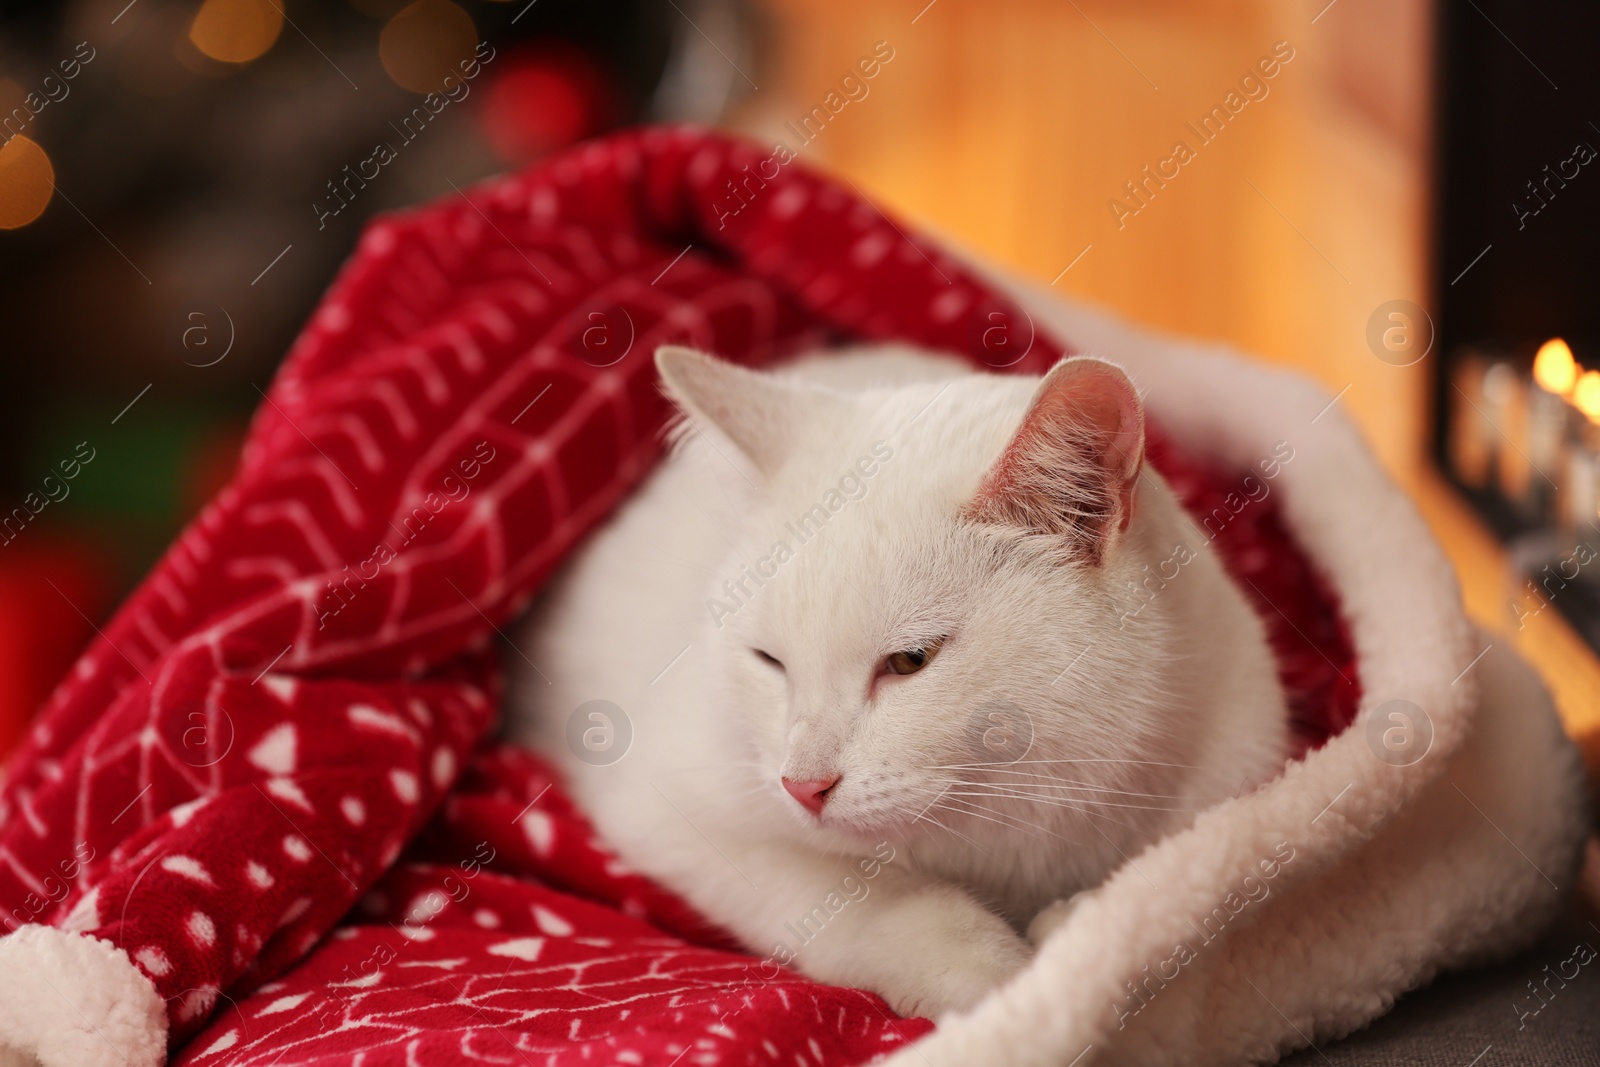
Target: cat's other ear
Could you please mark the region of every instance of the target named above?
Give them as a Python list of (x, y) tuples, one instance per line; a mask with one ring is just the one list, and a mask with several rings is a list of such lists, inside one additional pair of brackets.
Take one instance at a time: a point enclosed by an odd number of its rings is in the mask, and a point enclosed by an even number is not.
[(1136, 485), (1144, 455), (1144, 419), (1142, 403), (1131, 381), (1119, 367), (1094, 357), (1074, 357), (1059, 362), (1042, 380), (1015, 435), (984, 478), (967, 514), (979, 520), (1021, 527), (1036, 533), (1063, 537), (1077, 555), (1098, 564), (1132, 517)]
[(663, 346), (656, 351), (655, 359), (667, 394), (698, 429), (715, 433), (736, 450), (760, 476), (771, 476), (792, 453), (799, 429), (809, 420), (815, 419), (835, 396), (823, 388), (734, 365), (682, 346)]

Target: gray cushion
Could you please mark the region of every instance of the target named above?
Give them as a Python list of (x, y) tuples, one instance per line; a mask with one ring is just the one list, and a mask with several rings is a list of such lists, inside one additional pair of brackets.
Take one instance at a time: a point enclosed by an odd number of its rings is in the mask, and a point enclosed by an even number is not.
[[(1600, 927), (1575, 911), (1564, 916), (1535, 947), (1504, 964), (1481, 970), (1449, 975), (1401, 999), (1387, 1016), (1341, 1041), (1326, 1043), (1287, 1058), (1282, 1063), (1296, 1067), (1355, 1067), (1362, 1064), (1401, 1067), (1596, 1067), (1600, 1060)], [(1527, 983), (1538, 985), (1545, 1000), (1536, 1000)], [(1576, 966), (1578, 973), (1562, 985), (1558, 971), (1571, 975)]]

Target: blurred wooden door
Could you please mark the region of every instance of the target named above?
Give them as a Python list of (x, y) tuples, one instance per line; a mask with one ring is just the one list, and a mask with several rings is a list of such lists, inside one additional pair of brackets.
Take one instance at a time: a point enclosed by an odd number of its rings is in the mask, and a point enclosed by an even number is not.
[[(1344, 399), (1396, 471), (1416, 458), (1424, 436), (1425, 364), (1402, 370), (1378, 361), (1366, 345), (1366, 323), (1376, 307), (1397, 297), (1427, 304), (1425, 196), (1430, 24), (1427, 0), (1242, 0), (1144, 0), (852, 0), (764, 0), (769, 58), (739, 121), (750, 133), (795, 144), (793, 127), (882, 41), (894, 57), (808, 144), (802, 154), (841, 172), (896, 210), (1002, 262), (1156, 328), (1227, 341), (1309, 372)], [(1207, 144), (1195, 133), (1212, 108), (1243, 101), (1226, 122)], [(1275, 51), (1293, 56), (1266, 79), (1255, 66)], [(1184, 164), (1165, 163), (1181, 139), (1194, 153)], [(1140, 185), (1144, 204), (1129, 196), (1127, 181)]]

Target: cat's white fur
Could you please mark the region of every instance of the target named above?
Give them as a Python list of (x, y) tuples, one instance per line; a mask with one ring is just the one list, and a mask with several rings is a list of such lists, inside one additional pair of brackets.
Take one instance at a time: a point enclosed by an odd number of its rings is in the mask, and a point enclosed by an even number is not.
[[(760, 375), (677, 349), (658, 357), (669, 391), (691, 417), (669, 459), (569, 564), (532, 611), (519, 641), (534, 666), (513, 688), (512, 732), (560, 761), (580, 804), (626, 861), (670, 887), (753, 949), (822, 981), (876, 990), (901, 1014), (934, 1015), (968, 1007), (1023, 966), (1031, 952), (1025, 933), (1061, 919), (1062, 905), (1207, 805), (1277, 775), (1289, 749), (1284, 701), (1261, 623), (1158, 474), (1145, 464), (1130, 484), (1132, 512), (1081, 538), (1094, 508), (1052, 529), (1040, 514), (1039, 469), (1012, 509), (978, 506), (1024, 489), (995, 479), (996, 468), (1049, 444), (1020, 430), (1050, 385), (1038, 378), (973, 374), (960, 363), (899, 348), (828, 354)], [(1079, 482), (1104, 475), (1105, 455), (1071, 455), (1106, 439), (1081, 435), (1054, 444), (1064, 510), (1083, 512)], [(582, 720), (601, 751), (579, 758), (568, 738), (574, 710), (597, 698), (615, 703), (628, 723)], [(886, 655), (949, 637), (919, 673), (875, 677)], [(805, 810), (780, 783), (841, 775), (818, 817)], [(1100, 363), (1088, 389), (1122, 377)], [(802, 543), (796, 521), (810, 513), (815, 533)], [(631, 731), (626, 754), (602, 751)]]

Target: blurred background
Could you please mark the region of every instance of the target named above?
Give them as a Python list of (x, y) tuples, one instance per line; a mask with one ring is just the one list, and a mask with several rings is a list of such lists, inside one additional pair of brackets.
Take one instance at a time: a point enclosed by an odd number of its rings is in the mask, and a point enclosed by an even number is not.
[[(442, 196), (607, 130), (641, 122), (695, 120), (787, 143), (909, 220), (1027, 276), (1161, 330), (1224, 341), (1313, 375), (1363, 427), (1385, 463), (1413, 494), (1460, 568), (1471, 612), (1538, 663), (1578, 734), (1600, 726), (1600, 565), (1594, 566), (1600, 450), (1600, 332), (1595, 241), (1600, 235), (1600, 83), (1590, 51), (1600, 32), (1594, 4), (1499, 0), (752, 0), (12, 0), (0, 17), (0, 308), (0, 751), (177, 530), (229, 476), (248, 419), (286, 349), (371, 215)], [(881, 63), (875, 78), (845, 80), (869, 57)], [(466, 69), (453, 96), (439, 94), (445, 73)]]

